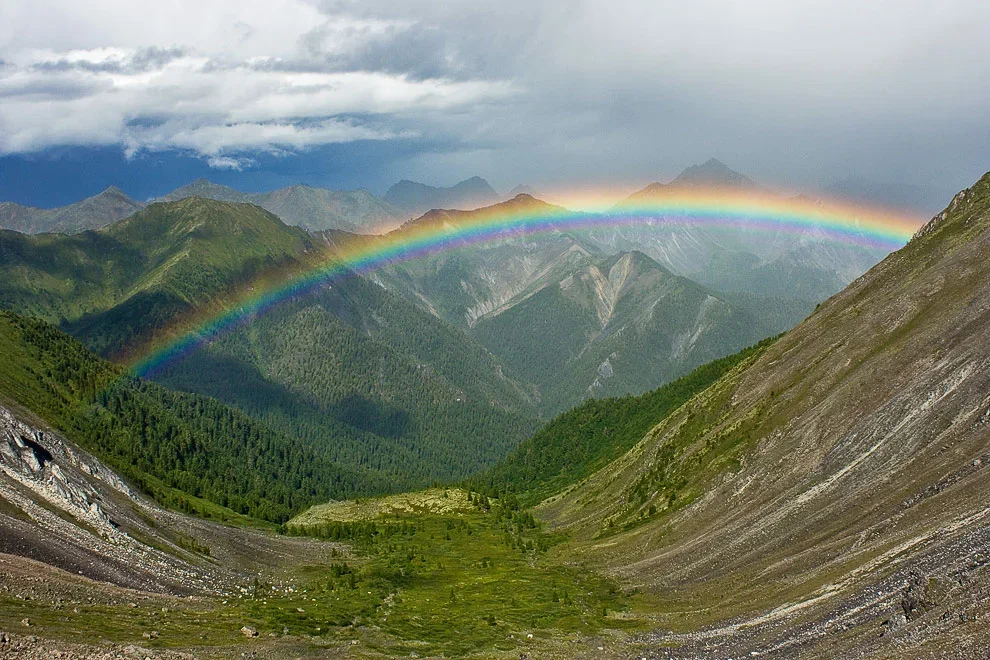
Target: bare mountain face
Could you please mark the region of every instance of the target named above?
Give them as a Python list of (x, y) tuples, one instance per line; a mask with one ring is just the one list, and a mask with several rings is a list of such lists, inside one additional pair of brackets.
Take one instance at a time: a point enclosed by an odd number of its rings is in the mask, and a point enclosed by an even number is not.
[(839, 656), (882, 654), (972, 657), (985, 653), (985, 617), (990, 615), (990, 507), (990, 288), (990, 173), (961, 193), (910, 242), (824, 304), (802, 324), (661, 421), (627, 455), (539, 507), (544, 519), (581, 539), (576, 550), (590, 564), (605, 567), (631, 584), (653, 591), (670, 608), (657, 616), (657, 627), (670, 631), (647, 636), (645, 643), (675, 644), (684, 656), (699, 656), (729, 647), (736, 657), (761, 654)]
[(390, 204), (411, 216), (416, 216), (432, 209), (449, 209), (470, 210), (496, 203), (501, 199), (497, 192), (481, 177), (475, 176), (448, 187), (436, 187), (407, 180), (403, 180), (393, 185), (386, 193), (384, 199)]
[[(482, 318), (502, 311), (520, 296), (527, 296), (557, 274), (562, 276), (593, 253), (599, 254), (595, 247), (570, 234), (559, 232), (534, 237), (509, 230), (498, 238), (479, 245), (466, 245), (461, 249), (446, 250), (439, 254), (382, 270), (371, 275), (373, 279), (418, 301), (439, 317), (461, 327), (471, 328)], [(435, 209), (404, 225), (395, 234), (426, 228), (453, 231), (463, 223), (469, 222), (480, 213), (502, 214), (555, 213), (563, 209), (523, 194), (511, 200), (473, 211)]]
[(528, 295), (518, 296), (495, 313), (479, 320), (471, 334), (522, 378), (539, 386), (543, 413), (550, 417), (589, 397), (619, 396), (651, 390), (688, 372), (695, 367), (738, 350), (780, 331), (810, 310), (780, 302), (786, 320), (780, 324), (780, 307), (768, 314), (772, 301), (737, 300), (710, 291), (690, 280), (674, 275), (641, 252), (627, 252), (607, 257), (584, 255), (570, 269), (536, 281)]
[[(265, 562), (272, 560), (258, 553), (265, 539), (259, 535), (167, 511), (133, 489), (112, 470), (60, 434), (0, 405), (0, 504), (0, 552), (25, 557), (90, 579), (160, 594), (223, 590), (238, 575), (228, 567), (238, 564)], [(212, 547), (226, 555), (224, 562), (210, 562), (206, 556), (191, 549), (193, 538), (201, 549)], [(247, 544), (239, 549), (239, 541)]]
[[(538, 387), (542, 412), (550, 416), (587, 398), (645, 392), (685, 373), (702, 363), (734, 352), (762, 338), (786, 330), (808, 313), (814, 305), (804, 301), (712, 292), (697, 283), (674, 274), (641, 252), (632, 251), (609, 255), (581, 234), (559, 231), (534, 236), (508, 230), (495, 240), (388, 267), (369, 276), (376, 282), (420, 304), (439, 317), (463, 328), (511, 369), (513, 376)], [(404, 226), (399, 232), (428, 227), (451, 230), (484, 212), (497, 214), (556, 213), (561, 209), (522, 193), (511, 200), (477, 211), (435, 210)]]
[(308, 231), (343, 230), (358, 233), (376, 233), (390, 229), (399, 223), (401, 212), (364, 189), (337, 191), (305, 185), (295, 185), (265, 193), (245, 193), (201, 178), (164, 196), (162, 201), (174, 201), (190, 197), (201, 197), (221, 201), (254, 203), (275, 214), (287, 224), (301, 227)]
[(144, 204), (130, 198), (118, 188), (111, 187), (96, 195), (66, 206), (49, 209), (43, 209), (19, 205), (11, 202), (0, 202), (0, 229), (7, 229), (30, 234), (54, 232), (63, 233), (75, 233), (104, 227), (129, 216), (143, 208)]
[[(719, 290), (800, 298), (817, 301), (834, 294), (885, 256), (886, 251), (851, 245), (837, 245), (812, 228), (796, 235), (783, 226), (757, 231), (710, 226), (702, 222), (687, 224), (669, 224), (663, 216), (635, 227), (622, 226), (597, 229), (589, 234), (589, 238), (608, 252), (639, 249), (673, 271)], [(714, 158), (703, 164), (690, 167), (668, 184), (654, 183), (635, 193), (615, 207), (616, 212), (628, 207), (660, 205), (668, 195), (681, 193), (686, 189), (726, 190), (770, 197), (775, 195)]]

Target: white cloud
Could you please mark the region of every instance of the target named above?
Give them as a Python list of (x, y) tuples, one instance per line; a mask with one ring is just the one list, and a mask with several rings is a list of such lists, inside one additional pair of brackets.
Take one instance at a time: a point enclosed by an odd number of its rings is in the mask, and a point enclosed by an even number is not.
[(496, 184), (559, 182), (568, 179), (647, 181), (676, 174), (684, 165), (718, 156), (759, 178), (793, 185), (859, 174), (887, 180), (963, 182), (990, 166), (990, 85), (990, 4), (980, 0), (869, 2), (858, 0), (699, 0), (692, 2), (625, 0), (503, 0), (494, 4), (465, 0), (175, 0), (153, 3), (124, 0), (6, 0), (0, 12), (0, 153), (28, 152), (61, 145), (120, 145), (130, 151), (184, 149), (209, 157), (245, 158), (237, 151), (298, 149), (344, 140), (388, 140), (416, 135), (423, 147), (389, 170), (402, 178), (428, 174), (446, 181), (445, 168), (492, 175)]
[[(304, 2), (272, 3), (245, 2), (241, 10), (231, 11), (236, 4), (205, 0), (193, 3), (179, 2), (187, 11), (177, 11), (171, 2), (135, 13), (134, 3), (98, 3), (91, 12), (80, 13), (76, 4), (48, 3), (48, 19), (34, 24), (46, 7), (15, 3), (0, 10), (0, 58), (7, 65), (0, 68), (0, 153), (21, 153), (68, 145), (121, 145), (129, 156), (144, 150), (182, 149), (199, 153), (220, 167), (243, 166), (244, 161), (229, 154), (240, 151), (282, 151), (356, 140), (383, 140), (417, 136), (417, 123), (430, 115), (508, 96), (513, 86), (497, 80), (456, 80), (441, 76), (413, 78), (406, 73), (340, 68), (339, 57), (413, 26), (414, 21), (323, 16)], [(101, 13), (117, 16), (119, 29), (108, 29), (100, 19)], [(122, 29), (129, 18), (139, 18), (130, 29)], [(19, 23), (24, 31), (9, 29)]]
[(207, 159), (207, 163), (212, 169), (231, 170), (239, 171), (254, 164), (254, 160), (250, 158), (237, 158), (225, 156), (212, 156)]

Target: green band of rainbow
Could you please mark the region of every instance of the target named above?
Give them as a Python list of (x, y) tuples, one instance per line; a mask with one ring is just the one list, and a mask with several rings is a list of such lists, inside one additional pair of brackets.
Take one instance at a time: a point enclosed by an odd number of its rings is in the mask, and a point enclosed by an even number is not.
[(637, 225), (647, 231), (662, 231), (684, 225), (702, 224), (713, 228), (772, 234), (814, 232), (817, 238), (892, 251), (906, 243), (921, 223), (916, 219), (859, 207), (831, 205), (707, 192), (665, 196), (662, 201), (626, 207), (606, 213), (578, 213), (550, 206), (514, 208), (512, 202), (475, 212), (458, 213), (456, 222), (420, 223), (331, 252), (326, 261), (304, 273), (259, 292), (251, 291), (205, 318), (179, 320), (174, 328), (143, 351), (130, 367), (137, 376), (149, 376), (207, 342), (288, 299), (297, 298), (346, 274), (362, 274), (393, 264), (461, 247), (521, 236)]

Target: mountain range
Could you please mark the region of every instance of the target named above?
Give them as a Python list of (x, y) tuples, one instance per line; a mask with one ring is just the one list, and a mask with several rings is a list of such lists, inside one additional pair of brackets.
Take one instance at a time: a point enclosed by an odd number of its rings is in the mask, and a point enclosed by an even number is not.
[[(849, 244), (838, 245), (811, 227), (797, 234), (782, 225), (765, 227), (762, 231), (714, 226), (703, 223), (665, 222), (666, 218), (659, 216), (636, 226), (608, 226), (589, 232), (588, 239), (607, 252), (638, 249), (674, 272), (721, 291), (744, 293), (819, 301), (837, 292), (884, 256), (888, 251)], [(643, 206), (661, 206), (668, 196), (695, 189), (740, 192), (757, 197), (779, 198), (777, 194), (764, 188), (714, 158), (702, 164), (690, 167), (669, 183), (652, 183), (617, 204), (614, 211)]]
[[(262, 420), (273, 429), (300, 439), (337, 464), (387, 473), (393, 488), (423, 486), (437, 478), (459, 478), (497, 460), (531, 431), (536, 421), (529, 387), (504, 377), (501, 366), (482, 346), (416, 306), (358, 277), (344, 277), (305, 299), (289, 301), (251, 325), (219, 339), (159, 373), (156, 379), (175, 388), (216, 398)], [(194, 197), (152, 204), (131, 217), (97, 231), (80, 234), (31, 236), (0, 230), (0, 307), (54, 322), (104, 356), (126, 356), (149, 345), (178, 318), (208, 309), (220, 310), (231, 296), (274, 279), (279, 280), (307, 271), (333, 256), (301, 228), (287, 226), (276, 216), (255, 205)], [(460, 432), (471, 429), (471, 444), (483, 437), (484, 451), (469, 451)]]
[(364, 189), (340, 191), (303, 185), (295, 185), (264, 193), (246, 193), (202, 179), (198, 179), (164, 196), (160, 201), (173, 201), (190, 197), (200, 197), (222, 201), (252, 203), (272, 212), (287, 224), (301, 227), (309, 231), (339, 229), (360, 233), (377, 233), (399, 224), (401, 212)]
[[(637, 249), (613, 252), (582, 232), (553, 231), (536, 237), (509, 232), (483, 245), (453, 250), (388, 267), (369, 277), (467, 332), (505, 363), (512, 375), (537, 387), (542, 412), (551, 416), (589, 397), (644, 392), (683, 374), (697, 366), (791, 327), (815, 307), (817, 290), (801, 291), (801, 278), (792, 279), (792, 288), (775, 297), (738, 290), (725, 293), (680, 276)], [(452, 230), (478, 216), (553, 213), (561, 209), (522, 193), (511, 200), (475, 211), (434, 210), (396, 231), (395, 235), (424, 229)], [(534, 327), (545, 341), (532, 342)]]
[[(455, 343), (468, 342), (495, 357), (498, 367), (466, 361), (466, 373), (503, 373), (515, 395), (496, 398), (511, 414), (552, 416), (587, 398), (641, 393), (689, 372), (693, 368), (793, 326), (817, 304), (880, 259), (876, 251), (835, 245), (809, 232), (796, 237), (784, 232), (756, 240), (739, 231), (724, 233), (695, 224), (654, 231), (647, 240), (625, 227), (575, 233), (556, 231), (536, 237), (508, 233), (498, 240), (388, 267), (366, 276), (396, 298), (388, 307), (413, 305), (460, 330)], [(225, 296), (261, 281), (289, 277), (333, 256), (339, 244), (364, 239), (336, 228), (308, 233), (288, 227), (286, 208), (306, 208), (302, 201), (350, 194), (300, 186), (250, 195), (200, 179), (124, 221), (84, 235), (30, 237), (12, 232), (2, 233), (0, 306), (55, 322), (102, 355), (124, 355), (151, 341), (172, 319), (204, 306), (220, 305)], [(513, 199), (474, 211), (434, 209), (385, 236), (399, 241), (404, 232), (451, 230), (481, 214), (551, 213), (562, 210), (522, 192)], [(749, 179), (713, 159), (685, 171), (670, 184), (653, 184), (633, 198), (656, 197), (686, 186), (733, 186), (752, 191), (762, 190)], [(219, 361), (236, 371), (245, 365), (282, 388), (295, 382), (294, 370), (274, 372), (251, 356), (274, 356), (273, 346), (257, 344), (256, 339), (246, 344), (216, 343), (236, 353)], [(371, 303), (365, 287), (348, 306), (337, 290), (327, 310), (363, 335), (372, 337), (384, 324), (356, 308)], [(174, 384), (262, 413), (255, 396), (219, 383), (175, 375)], [(533, 344), (529, 335), (538, 326), (549, 340)], [(326, 400), (305, 412), (308, 419), (333, 402)], [(246, 204), (245, 199), (267, 204), (271, 215)], [(359, 214), (357, 220), (334, 223), (350, 226), (369, 220)], [(409, 309), (394, 312), (410, 322)], [(311, 359), (320, 361), (322, 352), (313, 349)], [(401, 333), (390, 333), (392, 347)], [(305, 396), (297, 391), (284, 401)], [(416, 352), (404, 359), (422, 360)]]
[[(164, 318), (187, 310), (224, 307), (238, 287), (306, 271), (348, 242), (384, 240), (332, 231), (311, 235), (256, 206), (194, 198), (156, 204), (102, 230), (69, 236), (2, 233), (0, 336), (0, 599), (1, 651), (175, 657), (174, 653), (442, 655), (829, 657), (978, 657), (984, 653), (990, 604), (990, 482), (985, 473), (990, 457), (990, 173), (958, 195), (907, 243), (820, 304), (796, 328), (705, 364), (645, 394), (588, 399), (531, 433), (543, 388), (517, 374), (540, 363), (584, 387), (569, 365), (627, 335), (626, 352), (648, 343), (665, 361), (669, 340), (683, 350), (757, 322), (738, 299), (685, 278), (642, 250), (599, 253), (595, 242), (559, 231), (539, 238), (508, 234), (481, 249), (465, 247), (366, 276), (349, 275), (282, 303), (143, 380), (96, 356), (163, 330)], [(517, 291), (480, 295), (486, 261), (503, 264)], [(446, 210), (419, 219), (441, 228), (471, 218)], [(437, 488), (378, 497), (373, 494), (435, 483)], [(544, 204), (522, 195), (506, 204)], [(512, 335), (525, 324), (528, 345)]]

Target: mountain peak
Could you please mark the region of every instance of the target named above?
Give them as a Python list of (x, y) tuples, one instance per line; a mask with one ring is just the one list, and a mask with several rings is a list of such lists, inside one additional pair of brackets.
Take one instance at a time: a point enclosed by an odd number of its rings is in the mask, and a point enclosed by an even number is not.
[(680, 173), (671, 183), (678, 185), (701, 186), (711, 186), (753, 188), (757, 187), (753, 181), (744, 175), (733, 170), (716, 158), (711, 158), (701, 164), (690, 166)]
[(418, 217), (404, 223), (398, 231), (414, 226), (420, 226), (445, 223), (456, 224), (470, 218), (480, 213), (507, 214), (525, 211), (563, 211), (561, 207), (549, 203), (527, 194), (519, 194), (513, 198), (487, 206), (470, 210), (445, 209), (435, 208), (430, 210)]

